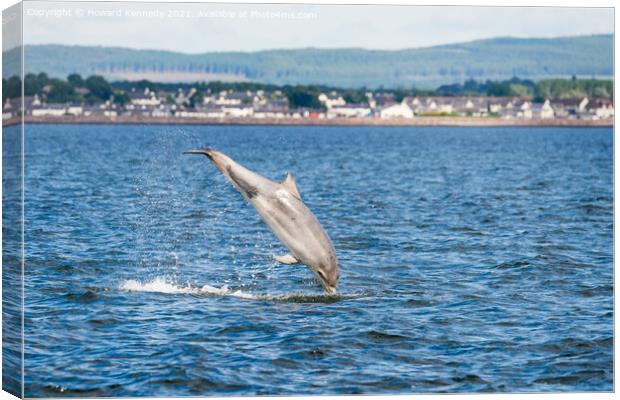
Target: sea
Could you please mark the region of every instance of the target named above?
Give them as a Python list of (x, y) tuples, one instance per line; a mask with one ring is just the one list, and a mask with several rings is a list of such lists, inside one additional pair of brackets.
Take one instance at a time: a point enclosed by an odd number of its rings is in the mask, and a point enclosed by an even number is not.
[[(613, 130), (609, 128), (529, 127), (340, 127), (26, 124), (25, 128), (24, 209), (24, 393), (27, 397), (228, 396), (512, 392), (584, 392), (613, 390)], [(337, 295), (327, 295), (306, 266), (277, 264), (272, 256), (288, 253), (247, 202), (205, 157), (182, 155), (186, 149), (215, 147), (251, 170), (278, 182), (291, 171), (305, 201), (333, 241), (342, 271)], [(19, 370), (5, 370), (6, 385), (19, 382)], [(7, 365), (20, 365), (18, 352), (7, 352)], [(16, 137), (19, 127), (4, 128), (4, 138)], [(18, 296), (19, 287), (5, 287), (5, 296)], [(10, 146), (5, 146), (5, 160), (16, 160)], [(5, 185), (12, 170), (5, 168)]]

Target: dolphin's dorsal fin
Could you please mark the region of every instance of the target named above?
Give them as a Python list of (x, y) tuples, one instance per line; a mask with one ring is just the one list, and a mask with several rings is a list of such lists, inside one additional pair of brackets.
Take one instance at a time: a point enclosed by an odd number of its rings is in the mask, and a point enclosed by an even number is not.
[(300, 193), (293, 176), (290, 172), (287, 172), (286, 178), (281, 182), (281, 185), (285, 188), (292, 194), (301, 200), (301, 196)]

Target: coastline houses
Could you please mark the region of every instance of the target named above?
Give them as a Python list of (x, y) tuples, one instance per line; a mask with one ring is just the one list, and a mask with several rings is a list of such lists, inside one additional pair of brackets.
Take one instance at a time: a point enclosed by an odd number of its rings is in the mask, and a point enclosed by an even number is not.
[(613, 102), (609, 99), (594, 99), (588, 103), (586, 107), (593, 117), (600, 119), (614, 118), (614, 109)]
[(254, 113), (254, 118), (277, 118), (279, 119), (288, 117), (290, 114), (290, 112), (287, 98), (278, 98), (274, 99), (261, 101), (258, 105), (255, 106)]
[(209, 106), (205, 107), (202, 107), (198, 109), (188, 110), (183, 109), (175, 112), (174, 116), (178, 118), (216, 118), (220, 119), (226, 117), (226, 115), (221, 107), (215, 106)]
[(142, 91), (132, 89), (132, 91), (127, 94), (130, 100), (130, 104), (136, 107), (142, 107), (142, 108), (159, 106), (161, 104), (161, 100), (157, 96), (156, 92), (152, 91), (148, 88), (146, 88)]
[(549, 100), (545, 100), (544, 104), (534, 103), (532, 107), (532, 117), (540, 119), (551, 119), (555, 117), (555, 112)]
[(587, 112), (586, 107), (590, 100), (586, 97), (580, 98), (559, 99), (552, 101), (552, 106), (554, 109), (557, 116), (561, 118), (578, 117)]
[[(18, 98), (9, 99), (7, 98), (3, 106), (3, 113), (9, 115), (13, 116), (17, 116), (22, 110), (22, 97)], [(24, 114), (31, 114), (33, 110), (38, 109), (42, 107), (42, 103), (38, 94), (33, 96), (27, 96), (23, 97)]]
[[(360, 103), (348, 103), (338, 91), (322, 92), (316, 95), (322, 106), (315, 108), (291, 108), (287, 96), (281, 91), (248, 90), (244, 91), (225, 90), (213, 93), (209, 91), (201, 92), (195, 88), (166, 91), (155, 91), (148, 88), (134, 88), (119, 98), (115, 97), (97, 104), (89, 104), (86, 97), (81, 102), (51, 103), (47, 101), (49, 93), (44, 90), (37, 94), (23, 98), (25, 114), (40, 118), (47, 118), (92, 116), (113, 118), (117, 116), (147, 118), (194, 118), (241, 119), (245, 118), (268, 119), (302, 118), (313, 119), (346, 119), (355, 118), (406, 119), (422, 117), (443, 117), (492, 118), (534, 120), (563, 119), (610, 119), (614, 117), (613, 100), (604, 98), (536, 99), (521, 97), (461, 96), (412, 96), (397, 100), (396, 94), (386, 90), (365, 92), (360, 98)], [(19, 115), (22, 105), (21, 98), (5, 98), (2, 106), (4, 119)]]
[(258, 103), (262, 98), (259, 93), (254, 93), (250, 91), (242, 92), (226, 91), (222, 91), (215, 95), (204, 96), (203, 104), (206, 105), (210, 104), (220, 106), (237, 106)]
[(598, 119), (609, 119), (614, 117), (614, 110), (613, 101), (609, 99), (597, 98), (590, 99), (586, 97), (582, 98), (578, 98), (554, 100), (551, 104), (555, 112), (556, 117), (565, 118)]
[(426, 97), (417, 97), (407, 97), (403, 100), (413, 111), (416, 116), (431, 115), (439, 116), (442, 115), (449, 115), (453, 113), (454, 105), (456, 101), (457, 97), (442, 97), (438, 96)]
[(395, 100), (395, 96), (393, 93), (385, 92), (380, 92), (376, 93), (372, 92), (367, 92), (366, 96), (368, 100), (368, 103), (373, 110), (383, 108), (387, 106), (392, 105), (399, 102)]

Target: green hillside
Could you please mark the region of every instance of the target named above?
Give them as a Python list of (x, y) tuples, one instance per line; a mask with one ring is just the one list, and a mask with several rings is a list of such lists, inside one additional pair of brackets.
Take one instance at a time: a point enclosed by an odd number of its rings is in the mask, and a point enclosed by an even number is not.
[[(302, 49), (194, 54), (121, 48), (50, 45), (32, 45), (25, 48), (25, 72), (46, 72), (49, 76), (64, 77), (73, 72), (85, 75), (100, 74), (109, 79), (126, 80), (149, 79), (155, 81), (185, 81), (208, 80), (250, 81), (279, 84), (319, 84), (342, 87), (398, 87), (415, 86), (428, 88), (446, 84), (463, 82), (471, 78), (478, 80), (503, 80), (514, 76), (535, 80), (554, 77), (610, 77), (613, 73), (613, 35), (595, 35), (546, 39), (499, 38), (432, 47), (391, 51), (356, 49)], [(17, 60), (16, 49), (4, 54), (4, 72)]]

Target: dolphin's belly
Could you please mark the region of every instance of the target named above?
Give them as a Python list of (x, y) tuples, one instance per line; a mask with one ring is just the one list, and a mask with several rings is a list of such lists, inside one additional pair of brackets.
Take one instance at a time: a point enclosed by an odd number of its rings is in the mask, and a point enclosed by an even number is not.
[(264, 196), (260, 194), (252, 199), (252, 203), (262, 218), (272, 231), (293, 254), (297, 258), (303, 263), (311, 267), (325, 259), (335, 252), (329, 238), (317, 219), (304, 203), (285, 190), (277, 190), (274, 196)]

